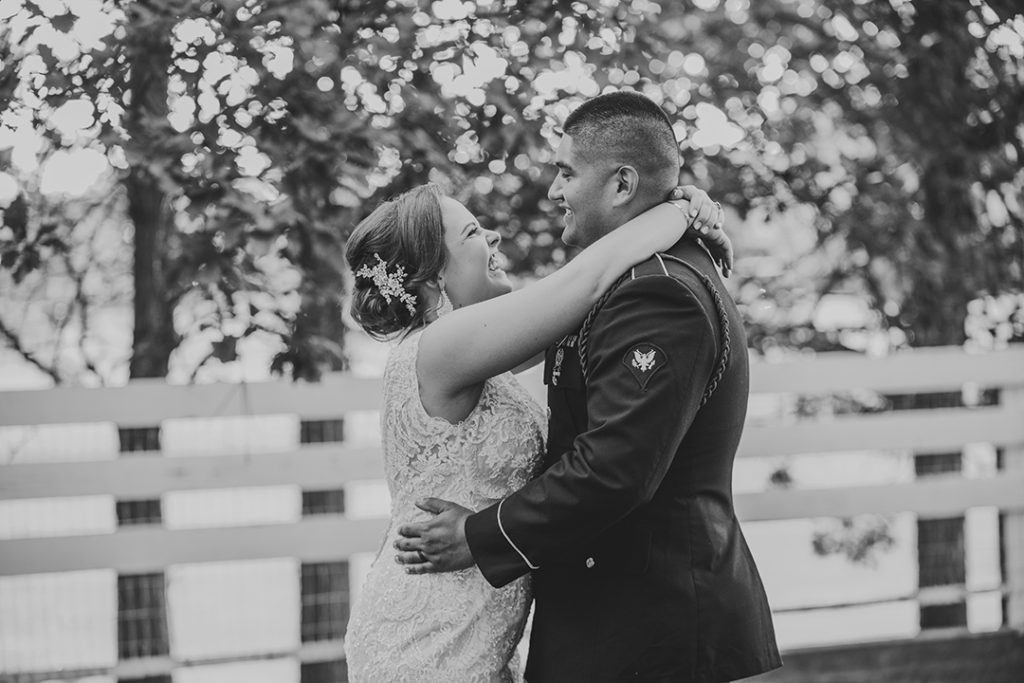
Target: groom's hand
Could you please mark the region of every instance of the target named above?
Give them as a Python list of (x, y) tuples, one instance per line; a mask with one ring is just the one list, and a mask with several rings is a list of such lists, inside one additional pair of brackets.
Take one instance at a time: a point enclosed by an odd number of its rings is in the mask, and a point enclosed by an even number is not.
[(441, 499), (429, 498), (416, 502), (417, 508), (435, 515), (433, 519), (419, 523), (402, 525), (398, 530), (400, 536), (393, 545), (398, 552), (395, 557), (396, 562), (405, 566), (407, 573), (415, 574), (438, 573), (470, 568), (474, 562), (465, 537), (465, 520), (472, 514), (471, 510)]

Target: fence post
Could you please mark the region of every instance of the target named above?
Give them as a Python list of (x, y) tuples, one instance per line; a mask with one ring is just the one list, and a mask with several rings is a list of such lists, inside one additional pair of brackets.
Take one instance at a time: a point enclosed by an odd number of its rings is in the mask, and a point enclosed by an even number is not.
[[(129, 661), (170, 655), (166, 582), (165, 572), (161, 571), (147, 574), (118, 574), (117, 623), (118, 656), (119, 664)], [(159, 425), (143, 427), (118, 427), (120, 457), (162, 457), (162, 431)], [(159, 525), (163, 524), (162, 503), (160, 498), (141, 498), (115, 501), (118, 527), (146, 524)], [(157, 676), (151, 680), (158, 682), (171, 679)]]
[[(1024, 509), (1018, 508), (1003, 513), (1002, 524), (1002, 539), (1005, 575), (1004, 579), (1007, 589), (1004, 612), (1004, 624), (1012, 628), (1024, 629)], [(1024, 471), (1024, 443), (1007, 444), (1003, 452), (1002, 465), (1005, 472), (1017, 472)], [(1003, 392), (1001, 401), (1008, 409), (1008, 415), (1024, 416), (1024, 387), (1007, 387)]]

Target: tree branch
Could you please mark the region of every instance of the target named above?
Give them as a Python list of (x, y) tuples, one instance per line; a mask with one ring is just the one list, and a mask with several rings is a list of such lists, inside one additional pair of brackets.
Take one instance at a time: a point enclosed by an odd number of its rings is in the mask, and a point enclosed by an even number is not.
[[(75, 269), (69, 252), (64, 251), (61, 256), (69, 275), (74, 283), (74, 303), (78, 306), (81, 327), (81, 331), (78, 338), (78, 346), (85, 368), (96, 376), (102, 385), (106, 384), (102, 375), (86, 349), (85, 343), (89, 330), (89, 317), (90, 303), (84, 292), (84, 284), (85, 274)], [(66, 324), (62, 320), (61, 331), (62, 333)], [(64, 320), (69, 320), (71, 316), (70, 311)]]
[(53, 379), (56, 384), (63, 384), (63, 379), (54, 367), (48, 366), (38, 359), (38, 357), (22, 345), (20, 337), (0, 318), (0, 334), (6, 341), (9, 346), (23, 358)]

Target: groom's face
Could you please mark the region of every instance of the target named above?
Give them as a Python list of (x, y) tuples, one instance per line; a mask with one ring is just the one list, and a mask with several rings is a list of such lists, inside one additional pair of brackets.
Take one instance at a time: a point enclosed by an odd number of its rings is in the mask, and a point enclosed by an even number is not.
[(562, 240), (567, 245), (582, 247), (588, 246), (615, 227), (615, 210), (613, 204), (615, 181), (615, 165), (592, 159), (575, 148), (573, 138), (564, 134), (556, 152), (554, 164), (558, 167), (558, 172), (549, 189), (547, 196), (565, 212)]

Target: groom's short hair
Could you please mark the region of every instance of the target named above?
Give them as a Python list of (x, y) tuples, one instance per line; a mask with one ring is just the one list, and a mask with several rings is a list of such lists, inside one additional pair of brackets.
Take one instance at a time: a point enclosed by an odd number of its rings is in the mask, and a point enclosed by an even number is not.
[(574, 152), (590, 162), (610, 162), (633, 166), (659, 192), (667, 192), (677, 183), (680, 165), (678, 144), (669, 117), (654, 101), (639, 93), (628, 91), (618, 91), (603, 94), (586, 101), (570, 114), (563, 127), (563, 132), (572, 137)]

